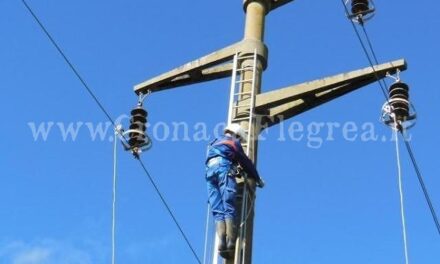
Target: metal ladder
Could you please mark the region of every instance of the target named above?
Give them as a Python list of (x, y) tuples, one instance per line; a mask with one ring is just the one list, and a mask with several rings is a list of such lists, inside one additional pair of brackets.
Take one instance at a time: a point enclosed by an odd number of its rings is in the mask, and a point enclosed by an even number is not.
[[(255, 117), (253, 111), (255, 103), (255, 88), (257, 57), (256, 49), (253, 54), (243, 56), (237, 53), (235, 55), (233, 61), (233, 66), (230, 91), (230, 96), (228, 118), (227, 124), (238, 123), (244, 121), (248, 121), (247, 128), (244, 129), (247, 135), (246, 142), (241, 143), (247, 156), (249, 153), (249, 143), (252, 138), (253, 141), (251, 128)], [(244, 249), (246, 245), (245, 242), (244, 237), (246, 233), (246, 222), (248, 214), (247, 194), (248, 196), (247, 183), (244, 185), (242, 201), (245, 203), (240, 214), (240, 222), (237, 228), (238, 233), (235, 252), (235, 260), (234, 264), (240, 264), (244, 263)], [(212, 264), (217, 264), (223, 260), (219, 255), (217, 250), (219, 243), (219, 238), (215, 233), (214, 238), (214, 250)], [(247, 92), (239, 92), (244, 83), (251, 83), (251, 91)], [(241, 79), (242, 73), (252, 70), (252, 78), (248, 79)], [(243, 66), (243, 61), (252, 59), (252, 65)], [(239, 102), (245, 100), (248, 102), (245, 104), (239, 104)], [(239, 111), (241, 115), (237, 117)]]
[[(232, 123), (239, 123), (243, 121), (247, 121), (247, 127), (244, 129), (247, 135), (246, 141), (241, 144), (247, 156), (249, 156), (250, 151), (249, 144), (253, 138), (252, 124), (254, 121), (255, 91), (257, 68), (257, 52), (255, 49), (253, 54), (248, 54), (242, 55), (237, 53), (234, 57), (230, 91), (230, 96), (228, 118), (228, 125)], [(248, 201), (247, 197), (249, 192), (247, 184), (246, 184), (248, 178), (244, 177), (245, 182), (242, 195), (242, 203), (244, 203), (241, 208), (239, 225), (237, 227), (237, 235), (234, 264), (241, 264), (245, 263), (245, 252), (246, 242), (245, 238), (246, 232), (246, 221), (249, 215), (248, 208)], [(250, 83), (251, 87), (250, 91), (246, 92), (241, 91), (242, 87), (244, 83)], [(247, 71), (251, 71), (253, 76), (249, 79), (243, 79), (243, 73)], [(214, 253), (214, 259), (213, 264), (218, 264), (218, 252)], [(244, 65), (243, 62), (247, 60), (252, 60), (251, 65)], [(217, 247), (219, 242), (216, 235), (215, 247)], [(246, 100), (246, 104), (241, 104), (239, 103)]]
[[(230, 96), (228, 118), (228, 125), (232, 123), (238, 123), (244, 121), (248, 121), (248, 126), (244, 129), (247, 135), (246, 143), (245, 141), (242, 145), (247, 155), (249, 155), (249, 150), (248, 143), (252, 138), (252, 123), (254, 119), (254, 114), (253, 110), (255, 105), (255, 83), (257, 68), (256, 70), (257, 60), (257, 53), (255, 49), (253, 55), (246, 55), (242, 56), (237, 53), (234, 57), (233, 64), (232, 79), (231, 81)], [(252, 70), (252, 77), (249, 79), (240, 79), (242, 72)], [(251, 91), (247, 92), (239, 92), (244, 83), (251, 83)], [(252, 65), (243, 66), (243, 62), (252, 58)], [(239, 101), (247, 100), (247, 104), (239, 104)], [(237, 117), (239, 111), (241, 115)]]

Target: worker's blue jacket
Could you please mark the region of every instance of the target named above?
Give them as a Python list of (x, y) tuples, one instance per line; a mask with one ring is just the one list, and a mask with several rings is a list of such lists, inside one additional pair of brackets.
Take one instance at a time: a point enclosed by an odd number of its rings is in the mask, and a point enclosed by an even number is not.
[(253, 177), (257, 182), (261, 181), (259, 175), (250, 159), (246, 156), (239, 141), (232, 137), (226, 135), (216, 139), (209, 144), (206, 163), (206, 175), (208, 195), (209, 205), (210, 203), (214, 218), (216, 222), (228, 219), (235, 219), (236, 215), (235, 201), (237, 185), (235, 177), (234, 178), (238, 162), (247, 173), (249, 177)]
[[(253, 177), (255, 180), (260, 181), (260, 177), (255, 167), (250, 159), (245, 154), (239, 140), (233, 137), (226, 135), (224, 135), (212, 141), (208, 147), (208, 150), (206, 164), (208, 164), (209, 160), (216, 157), (222, 157), (221, 162), (223, 166), (228, 165), (236, 165), (238, 162), (247, 173), (249, 177)], [(207, 173), (209, 178), (209, 170)]]

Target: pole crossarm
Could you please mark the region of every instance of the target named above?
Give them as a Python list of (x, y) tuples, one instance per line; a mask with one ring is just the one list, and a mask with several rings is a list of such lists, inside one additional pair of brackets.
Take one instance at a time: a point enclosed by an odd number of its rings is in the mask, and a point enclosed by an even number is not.
[(317, 80), (283, 88), (257, 95), (256, 100), (256, 112), (262, 116), (262, 123), (265, 128), (279, 123), (284, 120), (288, 119), (358, 89), (385, 77), (389, 74), (395, 74), (398, 70), (403, 71), (407, 69), (407, 65), (404, 59), (398, 60), (374, 66), (374, 70), (370, 67)]
[(256, 49), (259, 56), (263, 61), (264, 68), (266, 67), (267, 55), (267, 49), (265, 45), (260, 42), (251, 40), (244, 40), (207, 55), (151, 79), (136, 85), (133, 90), (138, 94), (142, 93), (146, 94), (148, 91), (155, 92), (183, 86), (227, 77), (230, 77), (232, 73), (232, 62), (233, 56), (237, 53), (248, 53), (252, 54)]

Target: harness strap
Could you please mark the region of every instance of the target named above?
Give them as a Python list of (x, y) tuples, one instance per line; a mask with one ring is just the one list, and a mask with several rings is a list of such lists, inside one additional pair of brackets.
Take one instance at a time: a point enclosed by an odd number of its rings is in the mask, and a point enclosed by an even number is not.
[(235, 150), (233, 151), (238, 151), (237, 146), (236, 146), (234, 141), (232, 140), (224, 140), (220, 141), (212, 145), (212, 146), (221, 145), (223, 144), (229, 146)]

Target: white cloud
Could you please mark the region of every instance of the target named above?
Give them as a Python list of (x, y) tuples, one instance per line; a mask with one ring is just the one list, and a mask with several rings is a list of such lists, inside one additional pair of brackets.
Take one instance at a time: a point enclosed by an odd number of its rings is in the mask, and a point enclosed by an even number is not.
[(48, 239), (41, 240), (30, 242), (16, 241), (12, 241), (0, 244), (0, 258), (3, 262), (1, 263), (24, 264), (61, 264), (59, 263), (68, 264), (92, 264), (92, 260), (91, 253), (85, 250), (75, 246), (70, 243)]
[[(47, 239), (21, 240), (5, 240), (0, 239), (0, 264), (94, 264), (109, 263), (111, 258), (111, 249), (109, 244), (103, 244), (100, 240), (83, 238), (79, 239)], [(177, 247), (186, 247), (181, 242), (177, 236), (168, 234), (137, 241), (128, 241), (124, 245), (117, 243), (116, 258), (125, 263), (180, 263), (179, 255), (170, 254), (170, 250)], [(166, 256), (166, 262), (156, 262), (163, 257), (160, 256)]]
[(46, 248), (36, 247), (34, 248), (30, 248), (21, 252), (15, 256), (13, 260), (13, 264), (30, 264), (43, 263), (47, 263), (51, 254), (51, 253), (50, 249)]

